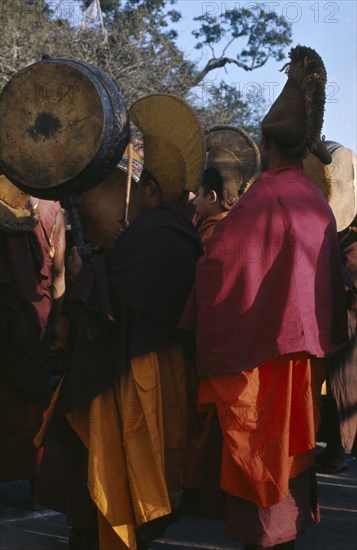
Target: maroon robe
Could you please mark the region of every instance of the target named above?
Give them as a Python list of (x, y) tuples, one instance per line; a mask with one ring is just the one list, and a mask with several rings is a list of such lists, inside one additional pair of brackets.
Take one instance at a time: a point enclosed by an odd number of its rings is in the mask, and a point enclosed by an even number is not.
[(9, 481), (33, 476), (36, 468), (37, 452), (33, 444), (33, 438), (38, 430), (42, 420), (42, 411), (47, 404), (48, 394), (48, 380), (51, 358), (49, 343), (46, 338), (46, 329), (52, 305), (51, 287), (52, 283), (52, 238), (57, 239), (53, 232), (60, 205), (51, 201), (40, 201), (38, 205), (40, 220), (32, 232), (18, 234), (0, 231), (0, 394), (1, 415), (0, 434), (0, 481)]
[[(336, 353), (347, 342), (346, 307), (335, 220), (329, 205), (304, 172), (300, 161), (283, 164), (274, 170), (264, 172), (232, 209), (229, 216), (219, 223), (213, 236), (206, 244), (206, 254), (198, 261), (195, 289), (196, 308), (197, 368), (200, 376), (212, 376), (252, 369), (276, 357), (289, 353), (307, 352), (320, 358)], [(180, 323), (183, 328), (194, 328), (192, 322), (195, 305), (190, 302)]]

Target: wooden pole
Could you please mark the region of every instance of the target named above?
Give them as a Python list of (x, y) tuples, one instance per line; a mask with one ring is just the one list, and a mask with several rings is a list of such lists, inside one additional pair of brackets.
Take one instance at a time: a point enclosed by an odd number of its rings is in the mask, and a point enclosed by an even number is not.
[(131, 142), (129, 142), (128, 149), (128, 169), (127, 174), (126, 191), (126, 195), (124, 209), (124, 227), (127, 228), (129, 224), (128, 218), (129, 212), (130, 196), (131, 192), (132, 172), (132, 164), (133, 150), (133, 146)]

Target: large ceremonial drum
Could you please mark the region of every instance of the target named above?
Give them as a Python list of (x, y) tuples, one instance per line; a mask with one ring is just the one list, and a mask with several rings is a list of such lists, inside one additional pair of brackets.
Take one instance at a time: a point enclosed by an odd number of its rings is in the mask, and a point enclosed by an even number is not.
[(357, 212), (357, 171), (356, 154), (350, 149), (332, 141), (325, 142), (329, 152), (332, 157), (332, 162), (329, 166), (332, 184), (332, 193), (330, 201), (330, 205), (334, 213), (337, 223), (337, 230), (341, 231), (349, 226), (355, 217)]
[(69, 194), (77, 194), (89, 189), (105, 179), (117, 166), (129, 141), (129, 118), (125, 103), (117, 86), (103, 71), (86, 62), (51, 58), (31, 65), (18, 72), (5, 86), (0, 97), (0, 165), (7, 178), (26, 193), (43, 199), (59, 199)]
[(312, 154), (307, 157), (304, 161), (304, 168), (307, 172), (314, 183), (320, 188), (330, 205), (336, 219), (337, 227), (337, 232), (341, 231), (349, 226), (356, 215), (357, 211), (357, 178), (356, 155), (352, 150), (334, 141), (325, 141), (324, 143), (332, 158), (332, 162), (328, 165), (324, 165)]

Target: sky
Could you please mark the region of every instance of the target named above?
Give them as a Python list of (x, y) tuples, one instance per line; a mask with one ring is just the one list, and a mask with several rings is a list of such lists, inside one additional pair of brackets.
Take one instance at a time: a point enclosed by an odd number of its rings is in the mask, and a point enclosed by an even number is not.
[[(357, 0), (330, 1), (302, 0), (297, 2), (272, 0), (263, 4), (286, 18), (292, 25), (293, 47), (299, 44), (313, 48), (319, 53), (325, 64), (328, 80), (326, 92), (325, 118), (322, 133), (326, 139), (338, 142), (356, 152), (357, 148), (356, 128), (357, 124), (356, 104), (357, 26)], [(219, 69), (209, 74), (206, 80), (206, 86), (210, 79), (224, 80), (237, 86), (243, 94), (254, 93), (258, 100), (263, 92), (268, 107), (280, 92), (286, 80), (286, 74), (278, 72), (285, 63), (269, 60), (265, 66), (252, 72), (246, 72), (230, 64), (227, 69)], [(176, 27), (179, 33), (177, 42), (191, 60), (197, 62), (199, 66), (204, 66), (209, 57), (209, 50), (204, 54), (199, 50), (194, 49), (195, 40), (191, 33), (198, 23), (193, 21), (194, 17), (201, 15), (206, 11), (217, 14), (223, 11), (248, 5), (253, 9), (257, 2), (251, 1), (223, 1), (204, 2), (200, 0), (179, 0), (174, 7), (182, 13), (182, 19)], [(234, 57), (234, 46), (226, 52)], [(203, 87), (202, 92), (204, 98), (205, 91)]]

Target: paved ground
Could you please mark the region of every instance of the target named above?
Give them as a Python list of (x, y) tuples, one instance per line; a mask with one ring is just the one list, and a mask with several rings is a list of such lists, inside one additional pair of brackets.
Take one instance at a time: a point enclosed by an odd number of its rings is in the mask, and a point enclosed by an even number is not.
[[(318, 475), (319, 493), (322, 519), (320, 525), (311, 527), (299, 540), (296, 545), (296, 550), (357, 550), (357, 460), (348, 458), (349, 469), (337, 475)], [(0, 484), (0, 550), (67, 550), (68, 528), (62, 515), (48, 510), (34, 512), (28, 511), (29, 495), (29, 484), (25, 481)], [(242, 545), (225, 541), (223, 535), (223, 523), (205, 520), (194, 516), (185, 515), (179, 523), (169, 528), (166, 532), (165, 537), (151, 544), (151, 550), (176, 550), (180, 549), (205, 550), (221, 550), (242, 549)]]

